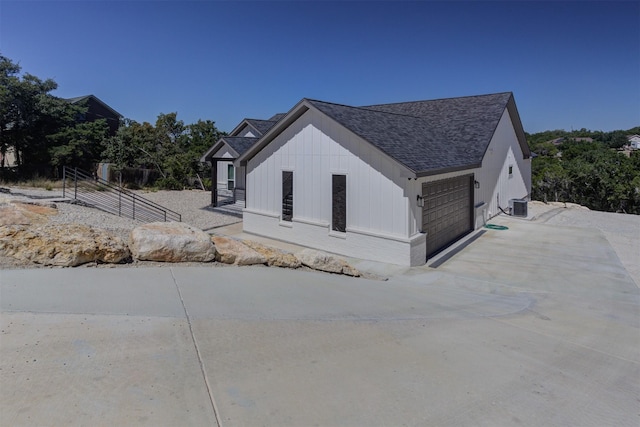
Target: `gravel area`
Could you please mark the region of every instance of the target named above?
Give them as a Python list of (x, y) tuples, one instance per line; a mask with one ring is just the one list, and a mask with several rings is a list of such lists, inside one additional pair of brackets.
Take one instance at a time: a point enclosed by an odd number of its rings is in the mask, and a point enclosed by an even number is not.
[[(49, 224), (83, 224), (94, 227), (107, 230), (127, 241), (131, 230), (143, 223), (104, 212), (98, 209), (58, 200), (63, 199), (62, 189), (55, 189), (49, 190), (26, 187), (0, 187), (0, 204), (9, 200), (45, 203), (54, 203), (59, 213), (49, 217)], [(228, 214), (213, 210), (210, 206), (211, 195), (209, 191), (195, 190), (186, 190), (182, 191), (133, 191), (138, 195), (182, 215), (182, 222), (211, 233), (217, 227), (240, 222), (241, 218), (236, 214)], [(48, 268), (38, 264), (0, 256), (0, 269), (13, 268)], [(142, 261), (137, 261), (131, 264), (117, 265), (130, 267), (162, 265), (167, 264)], [(115, 267), (111, 264), (99, 265), (90, 263), (82, 267)], [(181, 266), (198, 265), (200, 263), (182, 263)], [(211, 266), (218, 266), (219, 263), (207, 263)]]
[(239, 222), (241, 221), (241, 217), (214, 211), (211, 207), (211, 192), (200, 190), (184, 190), (182, 191), (135, 191), (136, 194), (175, 212), (181, 214), (183, 222), (208, 232), (217, 227)]
[[(52, 201), (56, 204), (59, 214), (49, 218), (49, 223), (79, 223), (108, 230), (113, 232), (126, 240), (131, 230), (142, 223), (141, 222), (107, 213), (94, 208), (87, 207), (82, 205), (55, 201), (63, 198), (61, 189), (56, 189), (49, 191), (43, 189), (17, 188), (4, 188), (0, 194), (0, 201), (4, 199), (47, 202)], [(194, 190), (186, 190), (182, 191), (133, 191), (138, 195), (144, 198), (180, 214), (183, 222), (208, 232), (218, 227), (235, 223), (242, 221), (239, 216), (214, 211), (210, 206), (211, 195), (210, 191)]]

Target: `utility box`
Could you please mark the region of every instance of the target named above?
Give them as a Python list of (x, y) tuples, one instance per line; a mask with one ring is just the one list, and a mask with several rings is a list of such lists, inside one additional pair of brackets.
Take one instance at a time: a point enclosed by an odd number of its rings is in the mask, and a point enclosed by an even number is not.
[(527, 217), (528, 213), (528, 204), (527, 200), (521, 199), (509, 199), (509, 211), (512, 216), (523, 217)]

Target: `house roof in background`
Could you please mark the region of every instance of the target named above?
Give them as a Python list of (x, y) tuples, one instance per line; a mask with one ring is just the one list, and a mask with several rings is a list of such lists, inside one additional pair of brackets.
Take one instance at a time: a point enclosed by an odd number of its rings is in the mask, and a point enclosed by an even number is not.
[[(211, 160), (211, 156), (218, 151), (225, 145), (229, 146), (235, 153), (236, 157), (241, 155), (249, 149), (254, 144), (260, 139), (256, 137), (244, 137), (224, 136), (218, 140), (215, 144), (210, 147), (207, 151), (199, 160), (204, 163)], [(233, 160), (231, 157), (227, 160)]]
[(227, 143), (239, 155), (241, 155), (249, 149), (259, 138), (255, 137), (234, 137), (226, 136), (221, 138), (221, 140)]
[(277, 123), (277, 121), (268, 120), (252, 119), (245, 119), (246, 122), (252, 126), (255, 130), (259, 132), (259, 137), (263, 135)]
[(258, 137), (262, 136), (267, 132), (274, 126), (275, 126), (280, 119), (287, 114), (277, 114), (267, 120), (259, 119), (254, 119), (246, 118), (241, 121), (230, 133), (231, 136), (237, 136), (244, 128), (248, 126), (256, 132)]
[(69, 103), (74, 104), (79, 104), (83, 103), (92, 99), (104, 107), (109, 110), (115, 115), (119, 117), (123, 117), (123, 115), (118, 112), (104, 102), (94, 95), (90, 94), (91, 95), (87, 95), (71, 98), (66, 99)]
[[(200, 159), (201, 162), (210, 161), (212, 155), (222, 148), (225, 143), (239, 156), (243, 154), (267, 132), (276, 125), (279, 120), (287, 114), (284, 113), (275, 115), (268, 120), (244, 118), (240, 124), (236, 126), (229, 136), (225, 136), (221, 138), (211, 147), (207, 151)], [(237, 135), (248, 125), (257, 135), (257, 137), (241, 137)]]

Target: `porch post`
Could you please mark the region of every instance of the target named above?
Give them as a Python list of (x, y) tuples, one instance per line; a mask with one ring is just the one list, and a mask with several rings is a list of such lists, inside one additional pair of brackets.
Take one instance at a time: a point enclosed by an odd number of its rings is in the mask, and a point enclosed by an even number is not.
[(212, 177), (211, 182), (212, 180), (211, 199), (211, 203), (213, 207), (217, 207), (217, 198), (218, 200), (217, 193), (217, 163), (218, 163), (217, 159), (213, 158), (211, 160), (212, 169), (211, 167), (212, 175)]

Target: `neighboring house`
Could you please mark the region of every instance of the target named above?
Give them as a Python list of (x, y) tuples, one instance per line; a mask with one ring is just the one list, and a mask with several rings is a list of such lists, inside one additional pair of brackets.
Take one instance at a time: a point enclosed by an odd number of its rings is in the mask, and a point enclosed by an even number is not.
[[(510, 199), (528, 198), (531, 190), (531, 166), (530, 153), (513, 96), (511, 92), (488, 95), (359, 107), (353, 107), (303, 98), (283, 117), (260, 135), (251, 132), (256, 141), (237, 158), (235, 165), (246, 168), (246, 206), (243, 212), (244, 231), (347, 256), (403, 265), (423, 265), (428, 258), (508, 208)], [(244, 129), (251, 125), (246, 119), (240, 126)], [(220, 152), (208, 158), (225, 158)]]
[(285, 114), (277, 114), (267, 120), (245, 119), (227, 136), (221, 138), (201, 157), (200, 162), (210, 162), (212, 166), (212, 193), (211, 204), (216, 207), (223, 202), (244, 204), (245, 198), (245, 168), (235, 166), (233, 162), (259, 139), (265, 133), (275, 125)]
[(88, 95), (74, 98), (66, 99), (68, 103), (79, 105), (87, 108), (87, 110), (84, 114), (77, 118), (77, 122), (90, 122), (102, 119), (106, 119), (110, 135), (115, 135), (118, 129), (120, 120), (123, 116), (94, 95)]
[(640, 149), (640, 135), (632, 135), (627, 137), (628, 141), (629, 141), (629, 145), (631, 149)]

